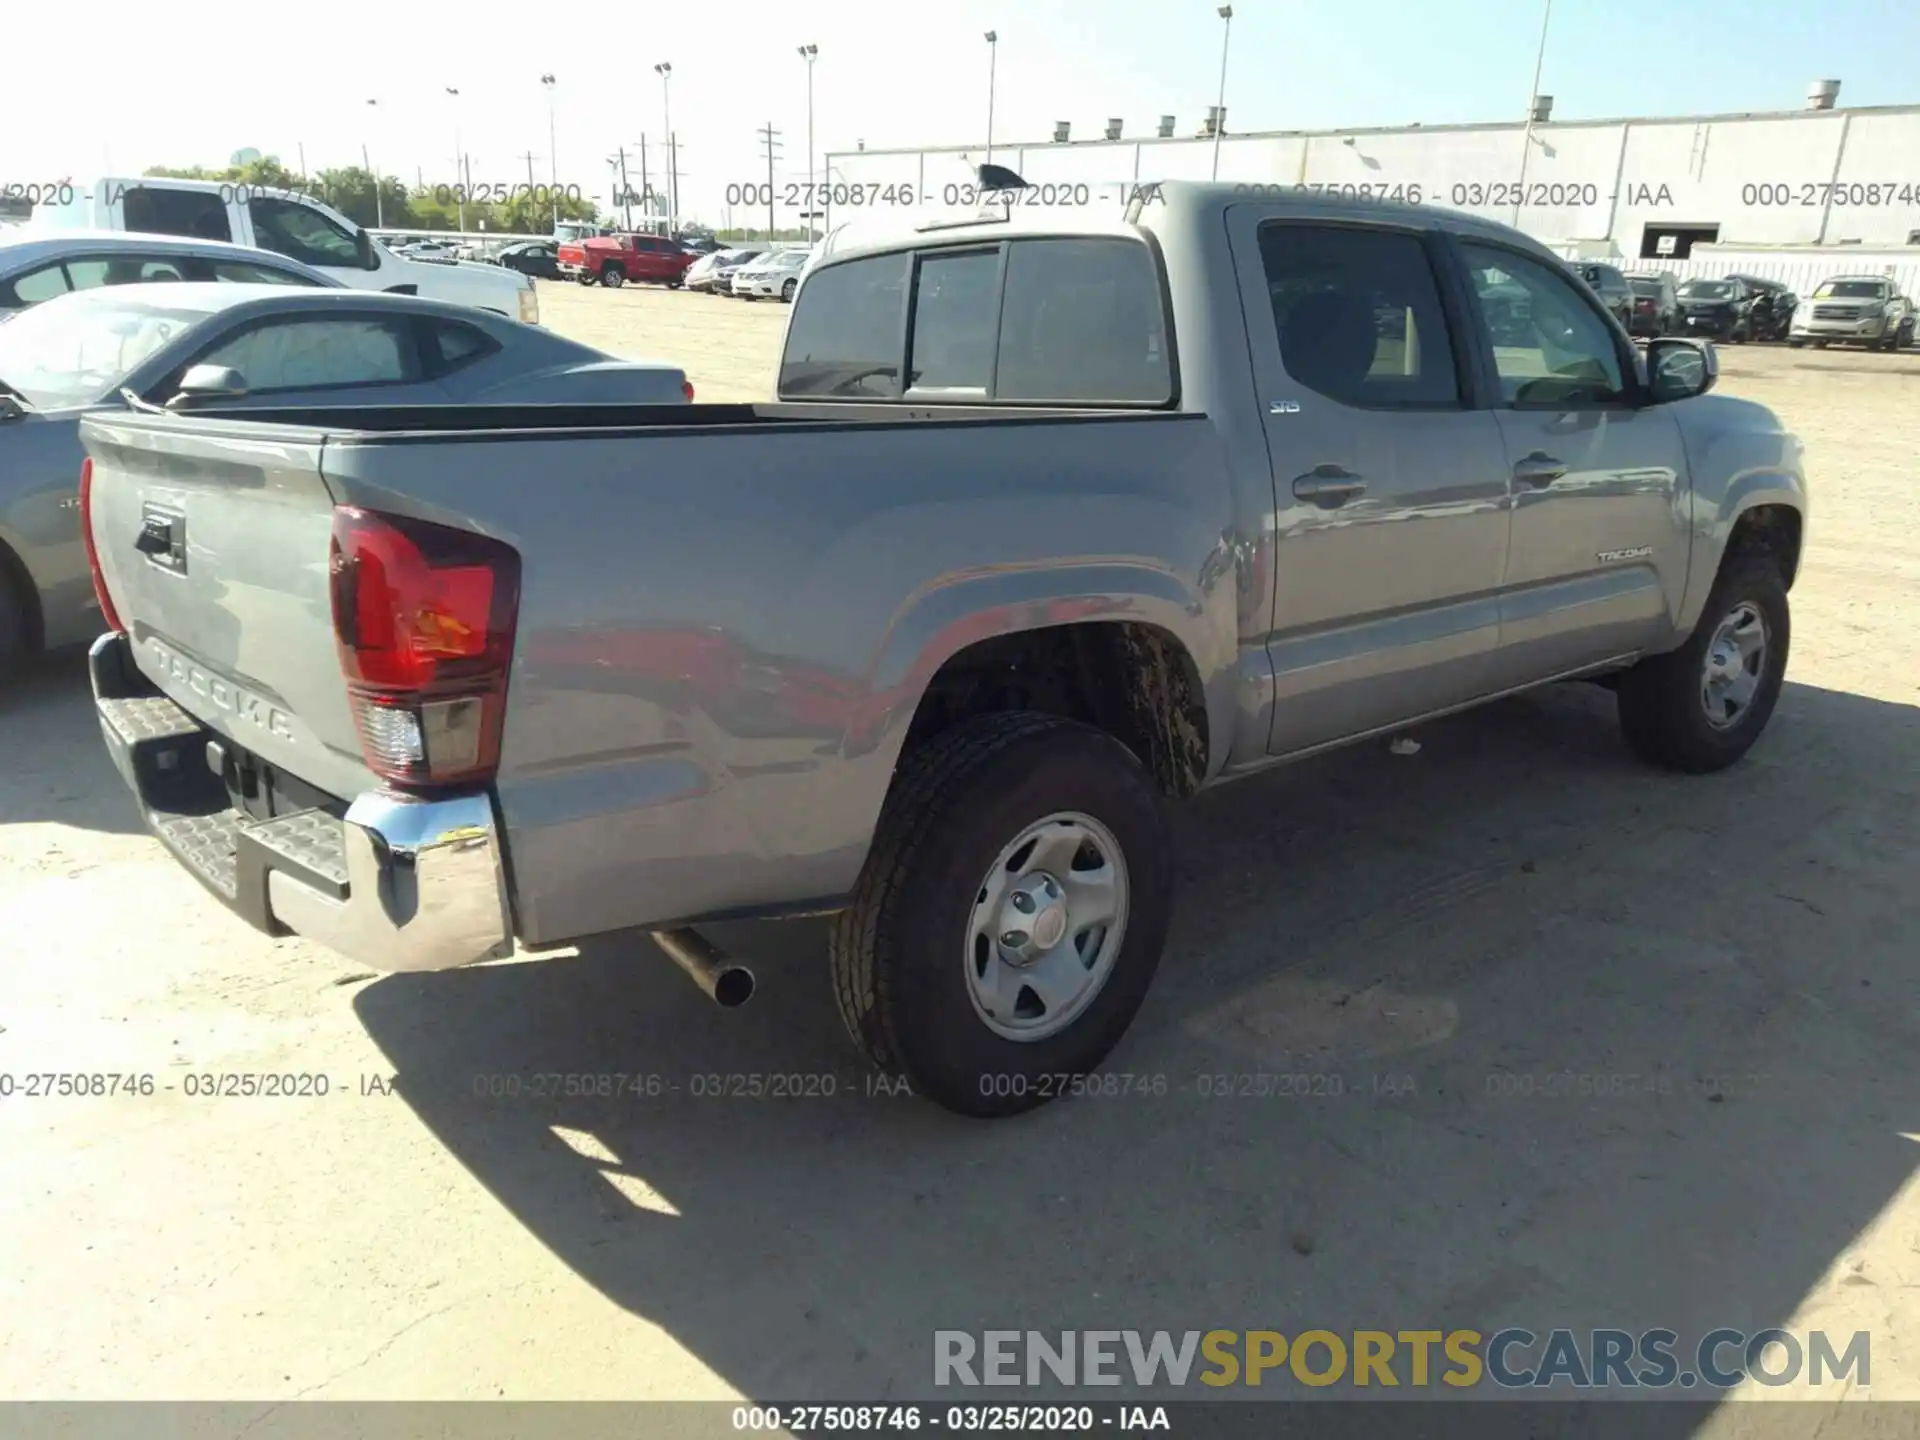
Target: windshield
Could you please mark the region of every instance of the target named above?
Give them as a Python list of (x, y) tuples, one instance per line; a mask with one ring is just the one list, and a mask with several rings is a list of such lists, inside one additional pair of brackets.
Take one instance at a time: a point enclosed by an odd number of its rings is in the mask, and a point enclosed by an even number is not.
[(206, 317), (206, 312), (103, 303), (70, 304), (57, 301), (32, 308), (0, 328), (0, 379), (40, 410), (92, 404), (115, 391), (130, 372)]
[(1659, 281), (1646, 278), (1632, 278), (1629, 283), (1636, 295), (1658, 298), (1662, 292), (1662, 287)]
[(1689, 280), (1679, 287), (1679, 294), (1686, 297), (1718, 300), (1732, 298), (1735, 288), (1730, 282), (1707, 280)]
[(1823, 282), (1814, 292), (1813, 299), (1841, 298), (1862, 299), (1884, 299), (1886, 292), (1885, 283), (1871, 280), (1840, 280)]

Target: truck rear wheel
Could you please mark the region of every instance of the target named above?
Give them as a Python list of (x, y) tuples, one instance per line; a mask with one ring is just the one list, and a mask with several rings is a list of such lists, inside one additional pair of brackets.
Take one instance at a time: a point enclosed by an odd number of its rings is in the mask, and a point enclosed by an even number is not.
[(1015, 1115), (1065, 1092), (1103, 1060), (1132, 1022), (1157, 967), (1172, 909), (1171, 842), (1164, 799), (1133, 752), (1103, 731), (1048, 714), (1013, 712), (980, 717), (936, 737), (902, 762), (850, 907), (835, 918), (829, 945), (837, 1007), (851, 1035), (874, 1064), (951, 1111), (978, 1117)]
[(1691, 637), (1677, 650), (1645, 659), (1621, 675), (1616, 693), (1619, 716), (1627, 742), (1644, 760), (1691, 774), (1718, 771), (1740, 759), (1764, 731), (1783, 685), (1790, 635), (1790, 613), (1783, 578), (1772, 556), (1757, 548), (1732, 553), (1723, 565)]

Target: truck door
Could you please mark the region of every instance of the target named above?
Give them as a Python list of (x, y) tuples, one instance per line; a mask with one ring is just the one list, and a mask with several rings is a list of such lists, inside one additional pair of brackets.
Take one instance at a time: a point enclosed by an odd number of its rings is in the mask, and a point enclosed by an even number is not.
[(1305, 219), (1251, 203), (1227, 211), (1274, 484), (1272, 531), (1275, 603), (1268, 652), (1275, 674), (1275, 703), (1267, 747), (1274, 754), (1290, 753), (1464, 703), (1484, 692), (1498, 631), (1497, 591), (1505, 561), (1507, 484), (1500, 432), (1490, 413), (1471, 408), (1440, 279), (1445, 253), (1435, 235), (1416, 226)]
[[(1477, 316), (1471, 333), (1498, 388), (1490, 398), (1503, 437), (1512, 490), (1508, 559), (1500, 596), (1501, 644), (1493, 669), (1497, 688), (1521, 685), (1638, 651), (1653, 643), (1679, 613), (1690, 551), (1688, 520), (1680, 503), (1686, 492), (1686, 462), (1672, 406), (1639, 406), (1632, 350), (1588, 294), (1555, 267), (1523, 252), (1475, 238), (1458, 246)], [(1522, 297), (1504, 324), (1495, 324), (1493, 302), (1512, 294)]]

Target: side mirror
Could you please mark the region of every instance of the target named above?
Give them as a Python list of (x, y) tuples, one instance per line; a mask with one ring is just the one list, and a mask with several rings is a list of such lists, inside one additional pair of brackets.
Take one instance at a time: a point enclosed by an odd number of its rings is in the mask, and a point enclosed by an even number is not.
[(1650, 340), (1647, 351), (1648, 386), (1654, 403), (1666, 403), (1704, 394), (1715, 385), (1718, 374), (1717, 351), (1711, 342), (1672, 338)]
[(371, 271), (376, 271), (382, 266), (378, 250), (369, 232), (362, 229), (356, 232), (355, 238), (357, 251), (362, 268)]
[(250, 392), (243, 375), (231, 367), (207, 364), (198, 364), (190, 368), (183, 377), (175, 394), (165, 403), (168, 410), (186, 409), (197, 403), (244, 398)]

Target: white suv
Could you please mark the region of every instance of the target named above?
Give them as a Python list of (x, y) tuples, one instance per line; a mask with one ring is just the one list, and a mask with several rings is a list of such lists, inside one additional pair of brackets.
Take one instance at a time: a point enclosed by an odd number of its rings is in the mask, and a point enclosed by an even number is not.
[(1787, 344), (1796, 348), (1810, 342), (1819, 347), (1831, 342), (1863, 344), (1871, 348), (1895, 350), (1914, 341), (1915, 317), (1913, 302), (1902, 294), (1893, 280), (1884, 276), (1837, 276), (1821, 282), (1810, 295), (1798, 301), (1791, 323)]

